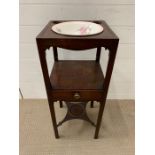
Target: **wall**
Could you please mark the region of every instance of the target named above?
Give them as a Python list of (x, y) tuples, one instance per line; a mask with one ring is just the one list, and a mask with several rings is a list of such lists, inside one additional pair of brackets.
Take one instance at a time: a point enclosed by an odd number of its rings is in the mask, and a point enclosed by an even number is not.
[[(40, 67), (35, 38), (42, 28), (46, 25), (49, 20), (68, 19), (75, 19), (79, 20), (90, 19), (104, 19), (111, 27), (114, 31), (120, 38), (120, 42), (118, 50), (117, 58), (113, 73), (109, 91), (108, 98), (115, 99), (134, 99), (134, 0), (20, 0), (20, 65), (20, 70), (19, 68), (20, 76), (20, 88), (25, 99), (26, 98), (46, 98), (46, 95), (43, 80), (41, 69)], [(73, 58), (81, 59), (92, 59), (95, 54), (92, 49), (91, 52), (86, 52), (82, 54), (79, 53), (75, 55), (71, 51), (71, 54), (67, 52), (65, 53), (60, 49), (60, 59), (75, 59)], [(52, 52), (51, 49), (48, 53), (48, 63), (50, 68), (53, 61), (52, 56)], [(103, 61), (106, 57), (107, 51), (102, 52)], [(105, 60), (102, 64), (102, 68), (105, 64)]]

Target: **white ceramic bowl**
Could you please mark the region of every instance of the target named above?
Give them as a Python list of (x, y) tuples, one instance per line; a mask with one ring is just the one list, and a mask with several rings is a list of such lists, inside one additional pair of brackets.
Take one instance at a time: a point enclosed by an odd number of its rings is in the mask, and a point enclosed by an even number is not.
[(92, 22), (82, 21), (70, 21), (66, 22), (63, 22), (53, 25), (51, 29), (55, 32), (59, 34), (73, 36), (86, 36), (98, 34), (102, 32), (104, 28), (100, 25)]

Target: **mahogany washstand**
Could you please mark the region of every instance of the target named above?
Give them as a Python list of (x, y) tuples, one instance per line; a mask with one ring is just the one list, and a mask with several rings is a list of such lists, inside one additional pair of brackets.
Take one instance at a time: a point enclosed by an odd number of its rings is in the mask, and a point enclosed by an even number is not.
[[(108, 91), (110, 81), (115, 60), (119, 40), (116, 35), (110, 28), (105, 21), (102, 20), (98, 21), (91, 21), (100, 24), (104, 27), (104, 31), (102, 33), (90, 36), (85, 36), (81, 37), (77, 36), (68, 36), (57, 34), (51, 30), (52, 25), (63, 21), (50, 21), (46, 26), (40, 33), (36, 38), (41, 66), (44, 79), (51, 117), (52, 119), (55, 136), (57, 138), (59, 138), (58, 127), (64, 122), (68, 120), (75, 119), (81, 119), (85, 120), (89, 122), (96, 127), (94, 138), (98, 138), (98, 135), (101, 123), (103, 113)], [(62, 60), (58, 60), (58, 54), (57, 47), (61, 48), (78, 51), (88, 49), (97, 48), (96, 56), (96, 60)], [(93, 107), (93, 101), (98, 101), (100, 104), (97, 121), (95, 125), (88, 117), (86, 111), (86, 104), (91, 100), (91, 107)], [(57, 123), (55, 114), (54, 105), (54, 101), (60, 101), (60, 107), (63, 107), (62, 100), (67, 104), (68, 111), (65, 117), (61, 122)], [(109, 50), (109, 55), (107, 67), (105, 76), (103, 73), (100, 64), (100, 56), (102, 47), (103, 47)], [(48, 48), (53, 47), (54, 59), (54, 64), (51, 73), (48, 73), (47, 63), (46, 58), (46, 49), (50, 49)]]

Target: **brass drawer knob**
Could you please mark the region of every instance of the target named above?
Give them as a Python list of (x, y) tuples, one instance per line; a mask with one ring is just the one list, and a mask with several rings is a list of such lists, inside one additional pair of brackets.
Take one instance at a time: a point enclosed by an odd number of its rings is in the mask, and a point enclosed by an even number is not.
[(80, 100), (80, 96), (79, 93), (75, 93), (74, 95), (74, 99), (78, 100), (79, 98)]

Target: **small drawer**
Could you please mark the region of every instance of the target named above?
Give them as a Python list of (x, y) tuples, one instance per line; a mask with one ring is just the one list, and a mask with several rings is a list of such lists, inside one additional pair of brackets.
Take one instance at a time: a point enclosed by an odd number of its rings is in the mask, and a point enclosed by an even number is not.
[(57, 91), (56, 90), (52, 91), (50, 96), (51, 98), (51, 100), (56, 101), (60, 100), (67, 101), (92, 101), (90, 100), (99, 101), (103, 101), (103, 91), (93, 91), (95, 90), (89, 91), (85, 90), (69, 91), (61, 90)]

